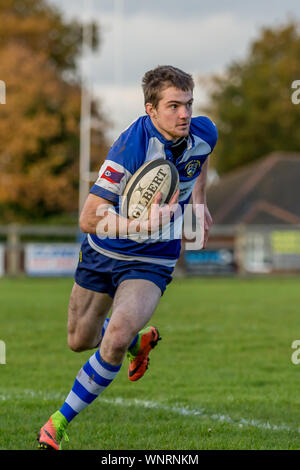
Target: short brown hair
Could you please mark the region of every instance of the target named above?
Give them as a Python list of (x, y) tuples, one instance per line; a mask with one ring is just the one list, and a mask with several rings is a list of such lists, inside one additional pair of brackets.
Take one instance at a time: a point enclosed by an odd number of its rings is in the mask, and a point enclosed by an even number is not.
[(166, 65), (168, 66), (159, 66), (145, 73), (145, 74), (142, 80), (142, 86), (144, 94), (144, 100), (145, 104), (150, 103), (156, 108), (161, 98), (161, 92), (168, 87), (172, 86), (183, 91), (193, 91), (194, 87), (194, 81), (191, 75), (175, 67)]

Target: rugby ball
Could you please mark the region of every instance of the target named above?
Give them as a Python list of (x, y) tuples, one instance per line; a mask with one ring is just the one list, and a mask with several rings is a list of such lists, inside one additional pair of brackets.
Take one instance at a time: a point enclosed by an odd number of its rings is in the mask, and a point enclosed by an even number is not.
[(162, 195), (160, 204), (168, 203), (178, 188), (179, 182), (179, 174), (174, 164), (166, 159), (158, 158), (145, 163), (134, 174), (126, 185), (122, 198), (121, 212), (123, 216), (132, 219), (138, 218), (145, 221), (148, 217), (149, 210), (157, 193), (160, 191)]

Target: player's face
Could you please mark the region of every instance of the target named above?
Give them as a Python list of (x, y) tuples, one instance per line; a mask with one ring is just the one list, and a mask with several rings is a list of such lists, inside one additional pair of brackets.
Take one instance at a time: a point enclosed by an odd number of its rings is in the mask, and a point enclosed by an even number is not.
[(160, 133), (168, 140), (174, 140), (188, 135), (189, 131), (192, 112), (193, 95), (192, 91), (183, 91), (174, 87), (167, 87), (161, 94), (161, 98), (156, 108), (155, 109), (151, 103), (146, 103), (146, 111), (149, 115), (153, 123)]

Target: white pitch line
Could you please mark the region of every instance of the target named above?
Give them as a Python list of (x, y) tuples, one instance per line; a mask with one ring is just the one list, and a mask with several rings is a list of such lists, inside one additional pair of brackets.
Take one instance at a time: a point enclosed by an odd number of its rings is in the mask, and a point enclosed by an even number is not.
[[(139, 406), (148, 409), (154, 409), (183, 416), (198, 417), (204, 419), (209, 419), (221, 423), (226, 423), (239, 426), (241, 428), (247, 426), (274, 431), (287, 431), (300, 433), (300, 427), (296, 428), (293, 428), (284, 423), (277, 425), (268, 422), (264, 422), (253, 419), (238, 418), (236, 419), (232, 418), (228, 415), (213, 413), (209, 413), (203, 408), (191, 408), (177, 404), (173, 406), (169, 406), (159, 402), (135, 399), (125, 399), (121, 397), (111, 398), (100, 397), (99, 400), (110, 405), (125, 407)], [(0, 394), (0, 401), (21, 400), (29, 398), (46, 401), (49, 400), (58, 400), (63, 401), (66, 397), (66, 395), (59, 392), (47, 392), (32, 390), (25, 390), (21, 393)]]
[(258, 428), (279, 431), (283, 430), (300, 433), (300, 428), (294, 429), (285, 424), (275, 425), (268, 422), (262, 422), (252, 419), (243, 419), (245, 418), (234, 419), (227, 415), (213, 413), (213, 414), (208, 413), (203, 409), (198, 409), (186, 407), (181, 405), (173, 406), (168, 406), (158, 402), (148, 401), (136, 399), (129, 400), (125, 400), (122, 398), (117, 398), (113, 399), (103, 399), (106, 403), (128, 407), (133, 406), (142, 406), (146, 408), (161, 410), (171, 413), (170, 412), (183, 416), (189, 416), (200, 417), (204, 419), (210, 419), (219, 422), (224, 422), (242, 427), (245, 426), (250, 426)]

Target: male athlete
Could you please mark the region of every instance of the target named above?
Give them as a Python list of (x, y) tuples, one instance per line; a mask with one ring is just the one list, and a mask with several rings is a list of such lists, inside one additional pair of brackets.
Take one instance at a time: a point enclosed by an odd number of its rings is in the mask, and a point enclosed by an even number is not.
[[(203, 116), (192, 118), (192, 111), (194, 82), (190, 75), (173, 66), (160, 66), (145, 73), (142, 84), (144, 93), (146, 115), (141, 117), (125, 130), (111, 148), (87, 199), (80, 216), (80, 227), (87, 235), (81, 247), (80, 257), (70, 298), (68, 317), (68, 345), (74, 352), (98, 348), (79, 372), (72, 388), (61, 408), (53, 414), (39, 432), (39, 449), (60, 449), (62, 440), (66, 435), (67, 425), (102, 392), (118, 374), (126, 352), (129, 358), (128, 378), (134, 382), (143, 376), (148, 366), (149, 354), (160, 338), (158, 330), (152, 326), (145, 327), (150, 320), (166, 287), (172, 279), (172, 272), (180, 253), (181, 239), (137, 240), (130, 235), (137, 231), (131, 220), (123, 218), (119, 212), (119, 200), (129, 179), (145, 162), (159, 158), (167, 159), (175, 164), (179, 173), (179, 189), (167, 206), (159, 206), (160, 194), (156, 196), (148, 221), (139, 222), (138, 230), (143, 236), (161, 227), (161, 221), (168, 210), (178, 203), (183, 208), (193, 197), (193, 205), (204, 204), (204, 247), (212, 221), (206, 202), (206, 181), (209, 155), (216, 144), (217, 130), (211, 120)], [(108, 222), (117, 228), (117, 237), (103, 236), (96, 227), (105, 215)], [(111, 308), (111, 316), (107, 317)]]

